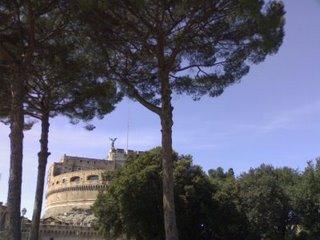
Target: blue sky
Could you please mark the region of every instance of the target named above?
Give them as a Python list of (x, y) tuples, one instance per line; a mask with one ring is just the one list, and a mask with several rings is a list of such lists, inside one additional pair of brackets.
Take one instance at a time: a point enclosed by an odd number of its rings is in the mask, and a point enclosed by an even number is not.
[[(268, 163), (277, 166), (288, 166), (302, 170), (308, 161), (320, 155), (320, 39), (320, 0), (285, 0), (285, 5), (287, 13), (286, 35), (282, 46), (278, 54), (267, 58), (262, 64), (252, 67), (250, 73), (238, 84), (227, 89), (223, 95), (218, 98), (204, 98), (196, 103), (188, 97), (180, 96), (174, 98), (174, 119), (173, 142), (176, 152), (194, 155), (194, 162), (202, 166), (206, 170), (220, 166), (226, 169), (232, 166), (237, 174), (264, 163)], [(56, 118), (51, 122), (50, 141), (49, 145), (51, 154), (49, 164), (58, 160), (63, 154), (101, 158), (105, 158), (110, 146), (109, 137), (118, 137), (115, 147), (126, 148), (127, 123), (129, 118), (129, 148), (139, 150), (146, 150), (160, 144), (160, 123), (156, 116), (136, 103), (126, 100), (119, 104), (115, 111), (100, 121), (94, 121), (96, 128), (92, 133), (84, 130), (81, 125), (70, 125), (66, 118)], [(32, 130), (25, 133), (22, 207), (27, 207), (29, 217), (32, 211), (36, 177), (39, 130), (39, 123)], [(0, 201), (6, 202), (8, 178), (9, 158), (9, 128), (0, 124)]]

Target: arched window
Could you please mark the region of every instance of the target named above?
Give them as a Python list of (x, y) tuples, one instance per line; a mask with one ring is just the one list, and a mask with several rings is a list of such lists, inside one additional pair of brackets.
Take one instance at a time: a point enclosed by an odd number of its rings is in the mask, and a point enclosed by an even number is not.
[(97, 175), (91, 175), (87, 177), (87, 180), (91, 180), (89, 181), (94, 180), (99, 180), (99, 176)]
[(71, 178), (70, 181), (71, 182), (79, 182), (80, 181), (80, 177), (79, 176), (75, 176)]

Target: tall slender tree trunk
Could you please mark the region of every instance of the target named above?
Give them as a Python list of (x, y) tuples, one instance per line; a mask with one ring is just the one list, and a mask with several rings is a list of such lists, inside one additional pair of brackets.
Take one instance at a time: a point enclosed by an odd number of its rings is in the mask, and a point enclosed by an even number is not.
[(40, 147), (40, 151), (38, 154), (38, 168), (37, 183), (35, 196), (33, 213), (31, 229), (30, 234), (30, 240), (39, 240), (39, 229), (43, 198), (44, 186), (47, 161), (50, 154), (48, 151), (48, 137), (50, 124), (49, 121), (49, 113), (44, 113), (41, 119), (41, 130)]
[(163, 155), (162, 159), (163, 175), (163, 202), (164, 220), (165, 228), (166, 240), (178, 240), (178, 232), (176, 224), (175, 206), (174, 199), (174, 190), (173, 167), (173, 158), (172, 139), (173, 113), (172, 115), (173, 108), (171, 105), (171, 91), (169, 83), (169, 77), (167, 73), (163, 71), (159, 73), (161, 84), (161, 98), (162, 106), (160, 119), (161, 117), (162, 135), (162, 147)]
[(19, 70), (16, 78), (12, 80), (11, 87), (12, 99), (11, 97), (10, 128), (10, 148), (11, 152), (10, 159), (10, 172), (9, 177), (8, 188), (7, 207), (8, 213), (7, 217), (8, 221), (6, 228), (6, 240), (21, 240), (21, 220), (20, 216), (21, 200), (22, 171), (23, 151), (23, 137), (24, 115), (23, 109), (24, 89), (24, 83), (25, 81), (23, 71)]

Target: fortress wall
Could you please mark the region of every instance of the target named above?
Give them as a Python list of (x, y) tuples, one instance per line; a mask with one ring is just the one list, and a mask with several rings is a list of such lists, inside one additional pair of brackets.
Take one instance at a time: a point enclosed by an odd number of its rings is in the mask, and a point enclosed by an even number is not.
[[(49, 176), (48, 181), (48, 185), (47, 192), (49, 192), (52, 190), (59, 188), (76, 186), (80, 184), (92, 184), (103, 183), (103, 181), (102, 177), (104, 173), (107, 169), (99, 169), (95, 170), (84, 170), (72, 172), (64, 173), (57, 176)], [(92, 176), (98, 176), (98, 179), (94, 179), (89, 177)], [(80, 177), (76, 180), (75, 177)]]
[(56, 176), (65, 173), (73, 172), (77, 171), (86, 170), (102, 169), (109, 170), (107, 169), (113, 170), (118, 167), (121, 167), (125, 162), (129, 154), (130, 155), (139, 155), (144, 153), (141, 151), (134, 151), (130, 150), (126, 151), (123, 149), (111, 149), (108, 154), (107, 160), (101, 159), (89, 158), (70, 156), (65, 155), (61, 158), (60, 162), (56, 162), (52, 164), (52, 165), (49, 169), (49, 176)]
[(55, 216), (69, 212), (73, 209), (76, 208), (88, 209), (92, 206), (96, 199), (99, 192), (103, 190), (106, 186), (103, 188), (92, 190), (84, 190), (86, 189), (67, 191), (61, 192), (50, 195), (47, 199), (47, 203), (44, 216), (45, 217)]
[(61, 226), (57, 225), (56, 226), (50, 225), (42, 225), (40, 229), (40, 239), (43, 240), (52, 240), (50, 239), (59, 240), (89, 240), (87, 239), (94, 240), (100, 240), (105, 239), (97, 233), (93, 228), (89, 227), (71, 226), (65, 225)]
[[(58, 240), (89, 240), (87, 239), (94, 240), (101, 240), (105, 239), (93, 228), (89, 226), (77, 226), (71, 225), (49, 224), (42, 224), (40, 225), (39, 234), (39, 239), (42, 240), (53, 240), (51, 239)], [(28, 240), (30, 228), (30, 224), (25, 224), (22, 230), (22, 240)], [(0, 239), (2, 239), (1, 234), (0, 235)]]
[(48, 186), (46, 198), (45, 217), (53, 216), (67, 212), (75, 208), (83, 208), (85, 209), (90, 208), (96, 199), (99, 192), (104, 190), (109, 183), (103, 180), (102, 176), (105, 170), (90, 170), (73, 172), (69, 173), (65, 173), (54, 177), (50, 177), (48, 182)]
[(87, 158), (82, 157), (66, 156), (66, 155), (62, 157), (61, 162), (62, 163), (65, 165), (72, 165), (74, 164), (80, 167), (87, 167), (94, 166), (100, 168), (105, 167), (108, 163), (105, 159), (101, 159)]
[(115, 162), (111, 161), (103, 160), (98, 159), (86, 158), (67, 156), (63, 156), (60, 162), (56, 163), (53, 164), (50, 170), (50, 175), (56, 176), (65, 173), (83, 170), (98, 169), (105, 169), (112, 168)]
[(64, 155), (59, 162), (54, 163), (49, 169), (45, 212), (44, 216), (47, 217), (58, 215), (69, 211), (75, 208), (90, 208), (95, 201), (99, 192), (107, 188), (108, 182), (103, 180), (102, 177), (105, 171), (114, 171), (122, 166), (125, 162), (129, 154), (130, 155), (136, 155), (143, 154), (143, 152), (138, 152), (129, 150), (128, 152), (123, 149), (118, 149), (112, 148), (108, 154), (107, 160), (68, 156)]

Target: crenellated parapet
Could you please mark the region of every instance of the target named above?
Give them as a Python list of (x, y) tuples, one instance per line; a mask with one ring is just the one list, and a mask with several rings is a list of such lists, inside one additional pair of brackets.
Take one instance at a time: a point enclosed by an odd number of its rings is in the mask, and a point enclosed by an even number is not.
[(86, 170), (95, 170), (102, 169), (109, 170), (113, 171), (115, 167), (115, 162), (113, 161), (107, 161), (103, 159), (84, 158), (71, 156), (64, 155), (61, 159), (60, 162), (56, 162), (52, 164), (52, 165), (49, 169), (48, 176), (50, 177), (48, 178), (53, 177), (66, 173), (81, 171)]

